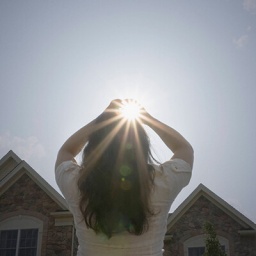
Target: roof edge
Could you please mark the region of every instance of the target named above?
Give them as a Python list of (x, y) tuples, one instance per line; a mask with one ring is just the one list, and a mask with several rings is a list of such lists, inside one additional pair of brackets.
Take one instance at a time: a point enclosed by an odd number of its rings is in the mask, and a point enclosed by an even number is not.
[(3, 156), (0, 160), (0, 166), (2, 166), (9, 158), (13, 158), (17, 163), (19, 163), (23, 160), (17, 156), (19, 155), (16, 155), (11, 149), (8, 153)]
[(196, 188), (180, 205), (169, 217), (167, 223), (167, 229), (168, 229), (174, 225), (183, 214), (197, 201), (199, 197), (203, 195), (204, 196), (214, 204), (221, 209), (232, 218), (243, 225), (245, 224), (252, 228), (254, 230), (256, 230), (256, 224), (233, 207), (224, 200), (218, 196), (213, 192), (201, 183), (196, 187)]
[[(2, 160), (4, 159), (5, 161), (14, 156), (15, 158), (20, 160), (20, 162), (8, 175), (3, 178), (0, 183), (0, 187), (3, 188), (9, 181), (11, 185), (12, 183), (16, 181), (16, 177), (19, 178), (21, 174), (26, 173), (43, 191), (64, 210), (68, 210), (68, 206), (65, 200), (49, 183), (45, 180), (27, 163), (23, 160), (22, 160), (12, 151), (10, 151), (1, 159), (2, 163), (4, 163)], [(10, 185), (6, 185), (8, 186), (4, 189), (1, 189), (1, 194), (8, 189)]]

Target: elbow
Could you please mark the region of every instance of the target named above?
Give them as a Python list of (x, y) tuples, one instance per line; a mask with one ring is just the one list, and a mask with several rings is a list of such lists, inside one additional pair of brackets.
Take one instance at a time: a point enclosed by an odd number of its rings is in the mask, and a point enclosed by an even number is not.
[(191, 155), (195, 156), (194, 155), (194, 151), (193, 147), (189, 144), (188, 149), (190, 151)]
[(188, 153), (188, 161), (191, 166), (191, 168), (193, 168), (194, 158), (194, 150), (192, 146), (190, 145), (188, 149), (187, 149), (188, 151), (187, 155)]
[(190, 165), (193, 170), (194, 156), (194, 151), (193, 147), (189, 144), (187, 145), (181, 149), (180, 150), (178, 155), (179, 155), (181, 159), (185, 160), (189, 165), (190, 163)]
[(182, 151), (187, 154), (193, 156), (194, 156), (194, 150), (191, 144), (188, 143), (180, 147), (177, 151)]

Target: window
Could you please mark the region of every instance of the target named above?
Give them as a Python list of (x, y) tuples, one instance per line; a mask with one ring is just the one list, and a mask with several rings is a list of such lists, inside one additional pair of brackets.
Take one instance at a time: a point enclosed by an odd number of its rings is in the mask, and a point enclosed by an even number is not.
[(36, 256), (37, 250), (38, 229), (23, 229), (21, 230), (4, 230), (0, 231), (0, 256)]
[[(205, 250), (205, 240), (206, 236), (204, 235), (197, 235), (199, 236), (192, 237), (185, 241), (184, 244), (184, 255), (187, 256), (201, 256), (204, 254)], [(219, 236), (217, 236), (220, 242), (222, 250), (225, 251), (228, 256), (229, 254), (229, 244), (227, 239), (223, 237)]]
[(1, 222), (0, 223), (0, 256), (41, 256), (41, 248), (43, 228), (43, 222), (40, 220), (31, 216), (21, 215), (17, 215), (19, 216), (12, 217)]
[(28, 229), (26, 230), (21, 230), (20, 232), (19, 251), (18, 256), (36, 256), (37, 246), (38, 233), (38, 229)]
[(15, 255), (16, 251), (17, 237), (18, 232), (17, 230), (13, 230), (11, 231), (1, 231), (0, 236), (0, 254), (1, 256), (10, 255)]
[[(188, 250), (188, 256), (201, 256), (203, 255), (205, 251), (205, 247), (189, 247)], [(222, 249), (225, 253), (225, 246), (221, 246)]]
[(189, 248), (188, 249), (188, 256), (201, 256), (203, 255), (205, 251), (205, 247), (191, 247)]

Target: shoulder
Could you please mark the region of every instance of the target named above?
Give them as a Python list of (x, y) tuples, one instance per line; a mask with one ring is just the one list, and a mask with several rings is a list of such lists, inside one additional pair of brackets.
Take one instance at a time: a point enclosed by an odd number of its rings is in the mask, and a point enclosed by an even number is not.
[(58, 174), (63, 172), (67, 172), (71, 171), (78, 170), (81, 168), (77, 163), (71, 160), (67, 160), (69, 161), (64, 161), (58, 165), (55, 171), (55, 174)]
[(71, 160), (70, 160), (62, 162), (56, 169), (55, 172), (55, 176), (56, 182), (60, 190), (67, 201), (69, 203), (75, 202), (78, 200), (79, 196), (79, 192), (78, 188), (77, 183), (79, 176), (79, 172), (81, 168), (78, 164)]
[(158, 165), (154, 165), (156, 177), (156, 182), (160, 182), (159, 184), (165, 183), (168, 186), (180, 188), (185, 187), (189, 182), (191, 178), (192, 173), (192, 169), (190, 165), (185, 161), (181, 159), (176, 158), (165, 162), (162, 164)]
[(77, 183), (79, 172), (81, 168), (78, 164), (71, 160), (67, 161), (65, 161), (60, 164), (59, 165), (56, 169), (55, 172), (55, 176), (56, 182), (62, 192), (63, 193), (67, 188), (72, 186), (72, 185)]
[(165, 174), (167, 174), (171, 172), (180, 173), (190, 173), (192, 172), (192, 168), (191, 168), (190, 164), (189, 164), (185, 161), (181, 159), (177, 158), (164, 162), (163, 164), (158, 165), (154, 165), (154, 169), (155, 167), (156, 171), (160, 171), (164, 173)]

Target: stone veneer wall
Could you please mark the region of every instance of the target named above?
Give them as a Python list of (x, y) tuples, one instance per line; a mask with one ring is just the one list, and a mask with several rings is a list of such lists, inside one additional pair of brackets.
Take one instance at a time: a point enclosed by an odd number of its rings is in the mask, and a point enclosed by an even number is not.
[(205, 222), (208, 221), (212, 223), (216, 231), (217, 235), (221, 236), (225, 238), (229, 241), (229, 256), (256, 256), (256, 239), (255, 235), (247, 236), (241, 236), (237, 231), (245, 229), (238, 223), (223, 211), (214, 205), (213, 203), (203, 196), (201, 196), (187, 211), (166, 233), (173, 236), (172, 240), (168, 241), (165, 241), (165, 252), (164, 256), (171, 255), (180, 256), (184, 256), (184, 250), (183, 243), (188, 239), (194, 236), (200, 235), (204, 233), (203, 228)]
[(6, 191), (0, 196), (0, 221), (12, 217), (20, 215), (28, 215), (40, 219), (43, 223), (43, 234), (41, 252), (41, 256), (70, 256), (72, 248), (72, 232), (73, 226), (55, 226), (55, 222), (54, 217), (49, 214), (57, 211), (62, 211), (59, 205), (52, 200), (30, 177), (25, 174), (24, 173), (16, 183), (15, 183)]

